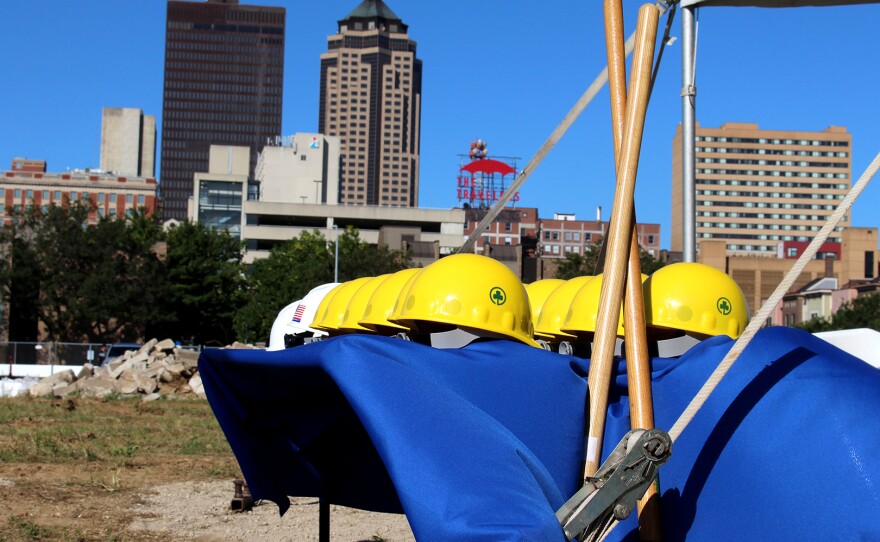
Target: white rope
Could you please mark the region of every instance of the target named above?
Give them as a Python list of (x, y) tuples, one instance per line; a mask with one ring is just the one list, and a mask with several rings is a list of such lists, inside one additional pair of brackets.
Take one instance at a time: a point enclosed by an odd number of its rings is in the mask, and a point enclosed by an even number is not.
[[(474, 250), (477, 241), (491, 222), (498, 216), (505, 206), (558, 142), (593, 99), (608, 81), (608, 69), (607, 64), (545, 141), (537, 152), (521, 170), (517, 177), (494, 204), (458, 250), (459, 254)], [(625, 40), (625, 58), (633, 52), (635, 41), (635, 31)], [(667, 0), (658, 0), (654, 4), (661, 16), (668, 10)]]
[(880, 167), (880, 153), (878, 153), (862, 175), (829, 218), (822, 228), (798, 259), (758, 312), (754, 315), (740, 337), (736, 341), (730, 350), (670, 430), (669, 434), (674, 443), (699, 410), (762, 325), (801, 272), (843, 217)]
[[(750, 321), (743, 333), (673, 426), (669, 434), (674, 442), (687, 426), (747, 345), (782, 297), (813, 256), (857, 198), (880, 167), (880, 153), (878, 153), (859, 179), (842, 201), (820, 231), (761, 308)], [(615, 520), (602, 531), (600, 541), (604, 539), (620, 522)]]

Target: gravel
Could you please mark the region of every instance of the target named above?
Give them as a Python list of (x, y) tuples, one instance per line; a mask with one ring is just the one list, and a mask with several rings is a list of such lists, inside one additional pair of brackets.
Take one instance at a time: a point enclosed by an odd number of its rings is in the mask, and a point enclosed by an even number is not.
[[(137, 518), (128, 526), (128, 530), (166, 533), (171, 539), (204, 542), (259, 540), (281, 542), (318, 541), (318, 503), (316, 498), (291, 497), (291, 508), (280, 518), (278, 507), (271, 501), (258, 501), (250, 512), (233, 512), (229, 506), (234, 493), (233, 481), (223, 482), (187, 482), (158, 486), (145, 493), (140, 504), (133, 511)], [(370, 512), (332, 505), (330, 515), (330, 539), (336, 541), (373, 541), (402, 542), (415, 540), (405, 516)]]

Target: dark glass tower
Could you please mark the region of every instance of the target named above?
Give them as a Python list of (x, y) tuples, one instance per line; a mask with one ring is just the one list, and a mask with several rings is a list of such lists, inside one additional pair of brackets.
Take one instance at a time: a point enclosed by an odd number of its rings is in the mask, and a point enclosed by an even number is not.
[(321, 72), (318, 132), (340, 137), (341, 157), (339, 202), (343, 204), (418, 207), (422, 63), (416, 56), (416, 43), (407, 36), (408, 27), (380, 0), (365, 0), (338, 23), (338, 33), (328, 37), (328, 52), (321, 54)]
[(267, 139), (281, 134), (283, 69), (286, 8), (242, 5), (236, 0), (210, 0), (199, 2), (171, 0), (167, 5), (165, 60), (162, 126), (160, 192), (163, 218), (186, 219), (187, 201), (193, 194), (193, 173), (208, 171), (209, 148), (213, 144), (251, 147), (250, 172), (252, 176), (258, 152)]

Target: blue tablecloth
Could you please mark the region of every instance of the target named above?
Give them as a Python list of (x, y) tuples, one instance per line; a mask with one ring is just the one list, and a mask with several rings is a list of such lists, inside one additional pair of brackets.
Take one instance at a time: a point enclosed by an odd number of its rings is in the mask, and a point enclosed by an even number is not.
[(283, 351), (231, 350), (205, 350), (199, 359), (199, 370), (211, 405), (231, 445), (255, 499), (272, 499), (285, 511), (289, 495), (320, 496), (328, 502), (370, 510), (405, 513), (418, 540), (565, 540), (553, 513), (579, 488), (586, 399), (586, 363), (505, 340), (478, 342), (461, 349), (442, 350), (395, 339), (372, 336), (344, 336)]
[[(288, 494), (318, 496), (332, 503), (379, 511), (405, 512), (418, 540), (564, 540), (553, 512), (577, 490), (583, 448), (587, 361), (542, 351), (508, 341), (484, 341), (457, 350), (440, 350), (398, 340), (371, 336), (345, 336), (279, 352), (248, 350), (206, 350), (200, 357), (199, 368), (209, 400), (256, 498), (273, 500), (286, 511)], [(761, 330), (674, 446), (671, 460), (659, 471), (665, 540), (880, 540), (880, 372), (812, 335), (785, 327)], [(698, 345), (682, 357), (651, 360), (656, 426), (668, 430), (733, 344), (729, 338), (713, 338)], [(620, 360), (612, 385), (603, 451), (608, 454), (630, 427), (625, 368)], [(609, 540), (636, 540), (634, 516), (613, 530)]]

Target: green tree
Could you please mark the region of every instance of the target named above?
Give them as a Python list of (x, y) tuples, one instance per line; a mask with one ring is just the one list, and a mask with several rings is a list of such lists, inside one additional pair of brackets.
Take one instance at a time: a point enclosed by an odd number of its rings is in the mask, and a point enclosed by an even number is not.
[(880, 331), (880, 295), (876, 294), (863, 295), (840, 307), (830, 320), (815, 318), (794, 326), (812, 333), (823, 331), (827, 331), (862, 328), (868, 328)]
[[(80, 341), (89, 339), (88, 323), (84, 322), (83, 304), (95, 301), (86, 298), (83, 285), (95, 275), (96, 260), (105, 254), (93, 254), (89, 248), (87, 223), (89, 208), (80, 202), (71, 202), (70, 207), (50, 206), (45, 213), (31, 212), (26, 218), (27, 227), (33, 232), (31, 243), (41, 271), (40, 278), (39, 294), (40, 319), (52, 340)], [(112, 287), (106, 287), (108, 296)]]
[(272, 325), (279, 311), (287, 305), (304, 297), (307, 292), (318, 285), (333, 282), (334, 255), (328, 250), (327, 241), (320, 233), (303, 232), (298, 238), (294, 238), (273, 248), (268, 258), (256, 260), (247, 270), (246, 301), (234, 317), (237, 339), (243, 342), (254, 342), (267, 340)]
[(155, 251), (155, 245), (161, 234), (161, 229), (156, 221), (138, 212), (123, 220), (105, 218), (87, 230), (87, 240), (90, 257), (93, 261), (93, 269), (81, 286), (82, 297), (88, 300), (81, 309), (84, 324), (91, 324), (90, 339), (105, 342), (124, 340), (132, 341), (146, 338), (147, 329), (161, 322), (164, 318), (161, 302), (169, 293), (169, 285), (164, 268)]
[[(559, 265), (557, 270), (556, 277), (566, 280), (580, 276), (593, 276), (602, 272), (603, 264), (599, 261), (604, 259), (601, 253), (603, 249), (602, 243), (603, 239), (599, 240), (586, 246), (583, 254), (569, 253)], [(666, 264), (652, 257), (647, 251), (640, 247), (639, 251), (641, 271), (644, 275), (649, 275)]]
[(13, 212), (10, 223), (0, 227), (0, 295), (8, 311), (8, 335), (10, 340), (25, 341), (34, 341), (37, 337), (39, 314), (39, 285), (42, 272), (31, 242), (32, 232), (25, 224), (23, 214)]
[(200, 223), (186, 221), (170, 229), (166, 234), (167, 252), (165, 263), (166, 276), (170, 284), (169, 294), (161, 303), (166, 316), (166, 325), (156, 327), (158, 335), (206, 344), (230, 344), (234, 338), (233, 317), (241, 305), (243, 283), (242, 264), (243, 244), (224, 231), (213, 230)]
[(161, 264), (151, 248), (162, 230), (142, 213), (125, 220), (102, 219), (94, 226), (87, 226), (90, 207), (75, 201), (67, 207), (50, 206), (44, 211), (35, 209), (25, 214), (17, 225), (19, 232), (27, 232), (14, 243), (13, 275), (17, 285), (15, 289), (17, 321), (28, 314), (28, 304), (21, 299), (26, 296), (36, 300), (37, 316), (52, 340), (84, 340), (106, 342), (141, 339), (145, 329), (158, 315), (154, 300), (164, 284)]
[[(343, 282), (362, 277), (373, 277), (407, 268), (413, 266), (410, 257), (402, 251), (394, 250), (387, 247), (370, 244), (359, 238), (359, 231), (355, 228), (349, 226), (339, 237), (339, 281)], [(330, 243), (330, 250), (335, 250), (334, 243)]]
[[(282, 308), (303, 297), (311, 288), (334, 281), (335, 244), (326, 240), (320, 233), (303, 232), (300, 236), (274, 248), (268, 258), (258, 260), (249, 267), (247, 274), (246, 302), (235, 317), (235, 327), (238, 339), (244, 342), (267, 341), (275, 319)], [(411, 266), (411, 260), (405, 253), (370, 244), (360, 239), (358, 229), (348, 228), (339, 235), (339, 281), (344, 282), (361, 277), (386, 274)]]
[(660, 268), (666, 265), (666, 262), (660, 260), (655, 258), (647, 251), (640, 247), (640, 262), (641, 272), (646, 275), (650, 275)]

